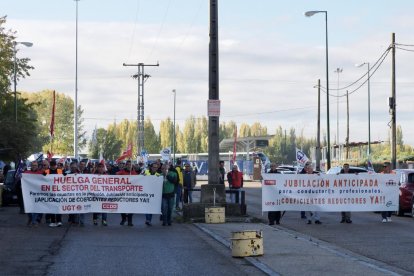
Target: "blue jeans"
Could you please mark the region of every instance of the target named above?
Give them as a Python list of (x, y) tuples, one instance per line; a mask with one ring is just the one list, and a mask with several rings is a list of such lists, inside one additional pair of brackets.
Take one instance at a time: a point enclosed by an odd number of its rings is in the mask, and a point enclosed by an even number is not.
[(171, 224), (173, 207), (174, 203), (174, 197), (168, 198), (164, 198), (163, 196), (162, 201), (162, 211), (163, 225), (170, 224)]
[(39, 221), (41, 217), (40, 215), (42, 214), (36, 213), (32, 213), (28, 214), (28, 215), (32, 225), (37, 224), (38, 224), (38, 219)]
[(182, 186), (180, 185), (178, 185), (176, 193), (175, 206), (177, 208), (179, 208), (179, 204), (182, 200)]
[(146, 222), (151, 222), (152, 220), (152, 214), (145, 214), (146, 220)]

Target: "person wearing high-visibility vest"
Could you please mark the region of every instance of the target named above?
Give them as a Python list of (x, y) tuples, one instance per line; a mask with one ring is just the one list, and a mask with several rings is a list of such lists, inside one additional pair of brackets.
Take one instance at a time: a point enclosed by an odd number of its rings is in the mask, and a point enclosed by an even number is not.
[[(158, 169), (159, 169), (158, 163), (152, 163), (154, 164), (150, 165), (149, 169), (148, 169), (144, 171), (144, 175), (148, 176), (151, 175), (160, 176), (160, 173), (158, 173)], [(145, 224), (148, 226), (152, 226), (152, 214), (145, 214), (146, 219)]]
[(175, 170), (177, 171), (178, 179), (178, 184), (176, 188), (176, 196), (175, 203), (176, 211), (181, 211), (180, 204), (182, 201), (183, 195), (182, 197), (183, 189), (183, 176), (182, 169), (181, 164), (182, 166), (181, 160), (179, 157), (176, 161)]

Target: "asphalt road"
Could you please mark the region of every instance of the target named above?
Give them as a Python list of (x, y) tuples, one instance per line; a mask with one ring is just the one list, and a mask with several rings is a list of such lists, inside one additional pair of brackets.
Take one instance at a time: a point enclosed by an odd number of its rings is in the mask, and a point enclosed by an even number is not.
[(172, 275), (263, 275), (260, 271), (244, 260), (232, 258), (229, 250), (192, 225), (184, 223), (175, 223), (171, 226), (162, 226), (158, 221), (158, 215), (153, 218), (154, 226), (150, 227), (144, 226), (144, 215), (135, 215), (133, 227), (119, 226), (120, 214), (109, 214), (107, 227), (92, 225), (90, 215), (87, 216), (88, 222), (85, 227), (77, 227), (65, 225), (59, 228), (50, 228), (44, 223), (37, 228), (26, 227), (26, 215), (18, 215), (18, 207), (2, 207), (0, 211), (0, 275)]
[[(321, 213), (321, 217), (322, 225), (306, 225), (307, 220), (301, 219), (299, 212), (293, 211), (291, 212), (286, 212), (282, 218), (280, 227), (307, 235), (310, 239), (315, 238), (374, 260), (377, 260), (398, 268), (410, 274), (414, 274), (413, 250), (414, 240), (414, 219), (408, 215), (404, 217), (392, 216), (392, 223), (381, 223), (381, 214), (372, 212), (352, 212), (352, 224), (340, 224), (341, 216), (339, 212), (325, 213)], [(260, 219), (267, 222), (267, 213), (262, 214), (261, 209), (261, 192), (260, 183), (256, 182), (247, 182), (245, 184), (247, 211), (249, 215)]]

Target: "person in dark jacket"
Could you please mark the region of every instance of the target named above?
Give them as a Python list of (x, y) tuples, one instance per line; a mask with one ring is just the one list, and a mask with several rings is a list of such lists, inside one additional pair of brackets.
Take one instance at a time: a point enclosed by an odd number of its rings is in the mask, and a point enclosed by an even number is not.
[[(269, 211), (268, 214), (269, 225), (273, 225), (276, 223), (278, 226), (280, 223), (281, 215), (281, 211)], [(268, 173), (276, 174), (280, 174), (279, 170), (278, 172), (277, 169), (277, 165), (274, 163), (273, 162), (270, 166), (270, 171), (269, 169)]]

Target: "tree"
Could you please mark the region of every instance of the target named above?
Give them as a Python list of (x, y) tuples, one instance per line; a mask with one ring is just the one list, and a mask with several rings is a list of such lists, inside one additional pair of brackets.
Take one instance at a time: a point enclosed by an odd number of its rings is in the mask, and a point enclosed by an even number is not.
[(169, 116), (166, 120), (162, 120), (160, 123), (160, 133), (159, 133), (161, 148), (171, 147), (172, 149), (173, 139), (173, 123), (170, 118)]
[(261, 125), (259, 122), (254, 122), (250, 128), (250, 132), (251, 136), (266, 136), (267, 134), (267, 129), (266, 127)]
[[(6, 23), (6, 16), (2, 16), (4, 17), (0, 17), (0, 98), (3, 98), (7, 92), (11, 90), (10, 88), (12, 83), (14, 79), (14, 64), (15, 52), (14, 52), (16, 41), (16, 32), (12, 30), (7, 30), (4, 26)], [(17, 58), (16, 54), (16, 76), (17, 80), (25, 77), (30, 75), (29, 71), (35, 68), (29, 65), (30, 59), (28, 58)], [(17, 47), (15, 51), (18, 51)]]
[(239, 133), (238, 136), (241, 137), (249, 137), (251, 136), (251, 132), (250, 127), (248, 124), (244, 123), (242, 123), (240, 127)]
[(154, 127), (149, 117), (148, 116), (144, 123), (144, 141), (145, 149), (146, 149), (148, 153), (158, 153), (161, 149), (159, 138), (155, 131)]
[(195, 120), (194, 116), (190, 116), (185, 122), (183, 133), (183, 145), (182, 151), (186, 153), (192, 153), (196, 152), (197, 144), (195, 133)]
[(38, 135), (39, 129), (37, 122), (37, 115), (33, 108), (33, 104), (28, 104), (26, 99), (18, 98), (18, 116), (19, 120), (15, 123), (14, 111), (14, 97), (5, 94), (0, 102), (0, 123), (1, 127), (0, 138), (0, 158), (4, 160), (15, 161), (28, 157), (31, 153), (40, 149), (42, 141)]
[[(44, 90), (44, 91), (33, 93), (22, 93), (22, 97), (27, 99), (28, 103), (32, 103), (37, 114), (40, 131), (39, 135), (45, 142), (43, 145), (43, 152), (50, 151), (56, 154), (65, 155), (71, 155), (73, 152), (73, 141), (74, 133), (73, 129), (74, 115), (73, 113), (74, 103), (72, 99), (64, 94), (60, 93), (56, 93), (55, 129), (53, 141), (49, 139), (50, 135), (49, 125), (50, 125), (53, 101), (52, 90)], [(83, 129), (83, 119), (82, 117), (83, 111), (80, 105), (78, 108), (78, 145), (79, 149), (83, 149), (86, 145), (86, 133)]]

